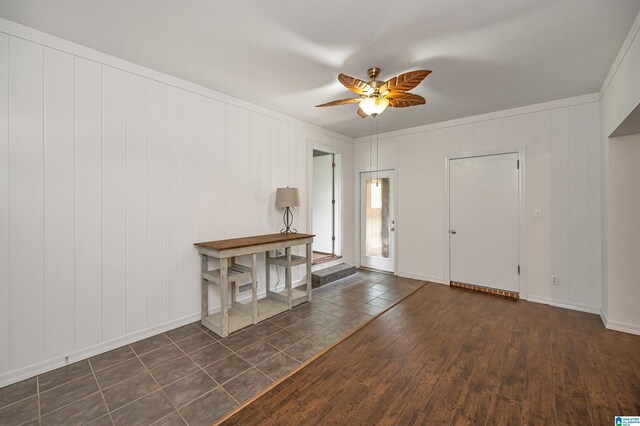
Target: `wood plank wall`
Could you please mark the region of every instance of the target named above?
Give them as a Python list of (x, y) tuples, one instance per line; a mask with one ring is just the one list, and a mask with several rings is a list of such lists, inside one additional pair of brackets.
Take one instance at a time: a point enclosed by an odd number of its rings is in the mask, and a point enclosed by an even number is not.
[[(286, 185), (300, 187), (304, 205), (295, 212), (298, 229), (306, 230), (307, 145), (312, 140), (344, 151), (345, 170), (352, 170), (353, 144), (297, 124), (219, 100), (171, 84), (0, 32), (0, 386), (26, 375), (62, 365), (67, 354), (71, 361), (167, 326), (187, 321), (199, 312), (199, 263), (192, 242), (275, 232), (281, 227), (281, 212), (274, 208), (275, 188)], [(347, 197), (352, 198), (352, 176), (348, 176), (343, 189)], [(352, 222), (352, 203), (347, 204), (345, 214)], [(352, 233), (343, 238), (353, 242)], [(303, 277), (302, 269), (293, 278)]]

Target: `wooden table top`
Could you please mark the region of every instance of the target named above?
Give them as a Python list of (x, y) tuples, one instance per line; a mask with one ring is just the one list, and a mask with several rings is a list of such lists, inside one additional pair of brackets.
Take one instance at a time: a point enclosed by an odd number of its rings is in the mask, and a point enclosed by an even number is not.
[(193, 244), (198, 247), (206, 248), (221, 251), (260, 245), (288, 241), (292, 241), (314, 237), (316, 235), (310, 234), (295, 233), (293, 234), (285, 234), (277, 233), (275, 234), (271, 234), (238, 238), (197, 243)]

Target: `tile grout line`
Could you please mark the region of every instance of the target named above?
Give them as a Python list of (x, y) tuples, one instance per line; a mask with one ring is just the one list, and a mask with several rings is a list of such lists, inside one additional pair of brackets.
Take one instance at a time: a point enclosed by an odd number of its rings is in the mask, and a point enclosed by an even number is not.
[[(98, 391), (90, 393), (91, 394), (86, 395), (74, 400), (71, 402), (61, 406), (53, 410), (48, 412), (43, 416), (41, 417), (44, 417), (53, 413), (57, 412), (62, 409), (66, 408), (71, 405), (75, 403), (86, 399), (98, 393), (99, 391), (98, 389)], [(88, 375), (81, 377), (83, 378), (88, 377)], [(72, 383), (73, 381), (72, 382), (68, 382), (68, 383)]]
[[(21, 399), (2, 406), (0, 406), (0, 410), (1, 410), (19, 403), (31, 398), (38, 396), (38, 410), (39, 408), (39, 395), (38, 386), (36, 382), (36, 391), (35, 393)], [(6, 387), (11, 386), (10, 384)], [(39, 376), (35, 376), (36, 378)], [(27, 380), (29, 379), (24, 379)], [(39, 413), (38, 416), (39, 418)]]
[[(310, 358), (295, 369), (276, 381), (269, 387), (265, 388), (263, 391), (246, 401), (240, 406), (231, 411), (214, 423), (215, 426), (220, 425), (224, 422), (240, 412), (263, 395), (272, 390), (313, 362), (321, 356), (333, 349), (341, 343), (362, 329), (406, 299), (414, 294), (428, 284), (428, 281), (421, 281), (421, 285), (413, 289), (401, 299), (364, 322), (345, 334), (342, 338), (325, 348), (320, 352)], [(263, 415), (265, 414), (261, 411)]]
[(39, 390), (38, 393), (45, 393), (59, 388), (68, 384), (79, 380), (87, 377), (91, 375), (91, 373), (88, 373), (63, 383), (59, 385), (57, 385), (49, 389), (42, 391)]
[[(178, 347), (181, 351), (205, 373), (209, 377), (216, 383), (218, 383), (218, 386), (238, 404), (238, 406), (242, 405), (238, 400), (229, 393), (223, 385), (230, 382), (252, 368), (254, 368), (258, 371), (266, 376), (272, 383), (276, 381), (270, 377), (263, 371), (258, 368), (258, 364), (255, 364), (249, 361), (240, 355), (234, 350), (224, 344), (222, 340), (217, 340), (213, 343), (205, 346), (193, 352), (194, 353), (201, 350), (206, 348), (216, 343), (219, 343), (238, 357), (252, 367), (245, 370), (230, 378), (224, 382), (220, 383), (211, 376), (204, 368), (210, 366), (231, 356), (231, 354), (221, 359), (210, 364), (208, 364), (204, 367), (202, 367), (196, 362), (191, 358), (190, 354), (187, 354), (182, 348)], [(284, 350), (281, 350), (272, 345), (267, 342), (264, 342), (273, 348), (279, 351), (261, 362), (263, 362), (281, 353), (301, 363), (303, 362), (285, 353)], [(256, 336), (259, 340), (256, 342), (246, 345), (239, 349), (240, 350), (250, 346), (263, 340), (281, 331), (287, 329), (274, 324), (281, 329), (279, 330), (264, 337), (265, 338), (260, 338)], [(302, 340), (307, 340), (306, 337), (290, 331), (290, 332), (297, 335), (301, 337), (301, 338), (297, 343)], [(183, 407), (202, 397), (201, 395), (192, 401), (191, 401), (183, 406)], [(242, 332), (251, 334), (250, 329)], [(182, 379), (182, 377), (171, 383), (174, 383)], [(306, 318), (298, 317), (301, 321)], [(206, 331), (202, 331), (206, 334), (209, 335)], [(287, 348), (291, 346), (294, 346), (290, 344)], [(196, 324), (195, 326), (199, 328)]]
[[(115, 425), (115, 422), (113, 420), (112, 416), (101, 388), (94, 370), (90, 360), (87, 360), (88, 363), (90, 367), (93, 377), (95, 381), (102, 400), (112, 425)], [(103, 417), (101, 416), (96, 419)], [(95, 418), (91, 421), (96, 420)]]
[(40, 401), (39, 376), (36, 376), (36, 390), (38, 409), (38, 424), (41, 426), (42, 424), (41, 405)]
[[(209, 377), (216, 382), (221, 389), (235, 402), (239, 406), (242, 404), (226, 390), (223, 385), (224, 384), (228, 383), (236, 378), (250, 369), (250, 368), (242, 372), (222, 383), (218, 383), (205, 369), (192, 359), (190, 355), (185, 352), (180, 348), (181, 351), (193, 362)], [(244, 358), (235, 351), (223, 343), (222, 344), (222, 340), (216, 340), (216, 343), (220, 343), (220, 344), (249, 365), (253, 368), (256, 368), (256, 365), (255, 365)], [(213, 364), (229, 357), (231, 355), (227, 355), (227, 356), (219, 360), (205, 366), (207, 367)], [(205, 348), (214, 344), (213, 342), (211, 345), (208, 345), (193, 352), (194, 353)], [(247, 345), (240, 349), (250, 346), (255, 343), (250, 343), (252, 344)], [(202, 395), (193, 400), (199, 399)], [(251, 334), (248, 330), (244, 332), (248, 332)], [(208, 335), (205, 331), (204, 333)], [(190, 403), (194, 401), (188, 402)]]
[[(144, 363), (139, 356), (131, 346), (131, 349), (134, 353), (139, 362), (141, 363), (144, 369), (149, 375), (171, 405), (176, 413), (178, 414), (185, 424), (189, 425), (170, 398), (169, 398), (164, 389), (157, 381), (151, 372)], [(150, 395), (156, 391), (154, 391), (145, 395), (138, 399), (118, 408), (120, 409), (129, 405)], [(168, 338), (173, 344), (180, 349), (165, 333), (161, 334)], [(169, 346), (170, 345), (166, 345), (162, 347)], [(147, 353), (153, 352), (152, 350)], [(108, 407), (108, 409), (111, 414), (111, 409), (110, 411)], [(155, 421), (160, 420), (159, 418)], [(170, 362), (174, 360), (170, 360)], [(168, 415), (172, 413), (168, 413)]]
[[(85, 399), (96, 394), (97, 393), (101, 393), (101, 394), (109, 415), (111, 414), (111, 409), (110, 411), (102, 393), (103, 389), (100, 386), (92, 366), (88, 358), (87, 360), (89, 365), (92, 373), (87, 374), (77, 378), (61, 384), (54, 387), (45, 391), (46, 392), (53, 390), (85, 378), (92, 375), (96, 381), (98, 391), (84, 396), (73, 401), (67, 404), (61, 406), (47, 413), (47, 415), (54, 412), (73, 404), (77, 402)], [(140, 355), (139, 355), (128, 345), (134, 356), (124, 361), (115, 364), (98, 371), (100, 372), (119, 365), (137, 358), (143, 366), (147, 372), (151, 373), (146, 366), (141, 360), (139, 356), (147, 354), (159, 349), (161, 349), (170, 345), (168, 344), (150, 351), (148, 351)], [(121, 381), (113, 384), (109, 386), (104, 389), (105, 390), (109, 389), (115, 386), (128, 381), (141, 375), (143, 373), (140, 373)], [(40, 412), (40, 405), (39, 376), (36, 376), (37, 380), (37, 390), (39, 410), (39, 418), (41, 417)], [(142, 397), (136, 399), (124, 405), (113, 411), (115, 411), (121, 408), (139, 400), (149, 395), (148, 393)], [(8, 406), (12, 405), (18, 402), (24, 401), (25, 400), (34, 396), (30, 396), (14, 403), (7, 405)], [(180, 378), (166, 385), (167, 386), (176, 382), (182, 378)], [(177, 346), (173, 341), (170, 342)]]
[[(72, 401), (46, 413), (45, 416), (55, 412), (63, 408), (65, 408), (74, 403), (85, 399), (93, 395), (98, 392), (93, 392), (89, 394), (76, 399)], [(92, 375), (91, 373), (87, 374), (54, 387), (50, 389), (47, 389), (44, 393), (51, 391), (80, 380)], [(38, 400), (39, 418), (43, 417), (42, 416), (41, 412), (40, 395), (41, 393), (39, 389), (40, 388), (39, 381), (39, 376), (35, 376), (38, 378), (37, 392)], [(100, 390), (98, 384), (98, 391)], [(96, 382), (97, 385), (97, 379)]]
[[(198, 367), (198, 369), (210, 378), (217, 386), (208, 391), (185, 404), (180, 408), (183, 408), (195, 401), (203, 396), (219, 387), (237, 404), (240, 405), (236, 399), (220, 384), (209, 374), (208, 374), (200, 364), (194, 361), (190, 355), (186, 353), (183, 349), (176, 345), (181, 352)], [(193, 353), (204, 349), (217, 343), (219, 343), (224, 347), (234, 353), (231, 349), (227, 347), (215, 338), (207, 333), (203, 331), (202, 332), (208, 335), (215, 341), (210, 344), (198, 349)], [(174, 383), (193, 373), (187, 375), (180, 378), (173, 382)], [(226, 358), (231, 355), (228, 356), (221, 359), (221, 360)], [(192, 325), (197, 328), (197, 325)], [(242, 359), (246, 362), (248, 361)], [(212, 363), (206, 366), (213, 364)], [(185, 423), (187, 423), (185, 419)]]
[[(196, 352), (201, 350), (216, 343), (220, 343), (220, 344), (249, 365), (249, 369), (254, 368), (258, 371), (263, 374), (273, 382), (276, 381), (258, 367), (258, 363), (253, 363), (239, 355), (237, 351), (230, 348), (220, 340), (213, 336), (195, 323), (191, 323), (190, 325), (196, 328), (197, 332), (193, 334), (180, 339), (173, 339), (163, 333), (170, 342), (160, 347), (142, 354), (138, 354), (130, 345), (127, 345), (134, 356), (130, 358), (102, 369), (101, 371), (120, 365), (133, 359), (137, 359), (142, 364), (145, 371), (149, 373), (154, 381), (168, 398), (163, 388), (155, 379), (145, 364), (141, 361), (140, 356), (168, 346), (172, 343), (190, 360), (196, 364), (199, 370), (203, 371), (208, 377), (210, 377), (217, 386), (215, 387), (221, 387), (223, 390), (232, 400), (240, 405), (236, 399), (223, 387), (223, 385), (233, 380), (248, 370), (246, 370), (232, 377), (224, 382), (219, 383), (209, 374), (205, 370), (205, 368), (215, 363), (208, 364), (204, 367), (194, 361), (191, 357), (191, 355), (186, 353), (181, 347), (176, 344), (182, 341), (197, 336), (200, 332), (212, 338), (213, 342), (210, 344), (197, 349)], [(280, 354), (282, 354), (298, 362), (302, 363), (304, 362), (284, 352), (290, 347), (301, 341), (307, 341), (322, 346), (309, 338), (318, 333), (313, 333), (309, 336), (305, 336), (289, 330), (288, 327), (283, 327), (268, 320), (269, 323), (273, 324), (279, 328), (277, 331), (261, 338), (256, 336), (259, 340), (257, 342), (253, 342), (239, 349), (243, 349), (264, 340), (264, 342), (278, 351), (266, 359), (261, 361), (261, 363)], [(273, 335), (284, 330), (285, 330), (300, 337), (300, 340), (282, 349), (275, 347), (265, 340)], [(315, 311), (330, 315), (336, 317), (336, 320), (329, 324), (319, 324), (311, 321), (313, 324), (323, 329), (342, 334), (345, 334), (341, 331), (335, 330), (329, 327), (329, 325), (343, 321), (342, 317), (333, 314), (324, 310), (328, 307), (343, 306), (336, 303), (319, 298), (321, 299), (323, 308), (307, 305), (311, 309)], [(87, 360), (91, 373), (85, 375), (54, 387), (46, 391), (53, 390), (68, 384), (86, 377), (92, 375), (97, 383), (97, 378), (96, 371), (89, 359)], [(39, 376), (36, 376), (38, 403), (38, 419), (41, 423), (40, 389)], [(391, 293), (387, 288), (383, 294), (392, 294), (396, 296), (400, 296), (400, 300), (403, 300), (416, 290), (416, 289), (404, 295), (402, 294)], [(65, 407), (95, 394), (93, 393), (81, 398), (77, 399), (69, 404), (64, 405), (52, 411), (54, 412)], [(311, 316), (304, 317), (296, 315), (296, 312), (288, 311), (299, 319), (297, 322), (309, 319)], [(190, 373), (165, 385), (166, 387), (193, 373)], [(101, 387), (98, 385), (98, 392), (100, 392), (103, 402), (106, 403)], [(149, 395), (149, 394), (128, 403), (123, 406), (117, 408), (119, 409)], [(371, 317), (371, 314), (360, 312), (359, 313), (370, 317), (365, 320), (365, 322), (370, 321)], [(386, 308), (376, 307), (385, 311), (397, 303), (399, 299), (390, 306)], [(359, 282), (355, 282), (344, 288), (345, 289), (356, 286)], [(183, 407), (202, 397), (202, 394), (200, 396), (182, 406)], [(107, 411), (112, 421), (111, 410), (107, 407)], [(178, 410), (170, 399), (169, 401), (176, 411)], [(27, 397), (15, 402), (19, 402), (31, 397)], [(130, 379), (127, 379), (113, 385), (125, 382)], [(250, 330), (242, 332), (252, 334)], [(228, 357), (225, 357), (215, 362), (221, 361)], [(183, 420), (185, 420), (179, 412), (178, 413)], [(373, 298), (372, 300), (378, 298), (380, 295)], [(9, 406), (14, 404), (14, 403), (6, 405)], [(348, 334), (349, 330), (345, 333)]]
[[(77, 381), (81, 379), (85, 378), (89, 376), (93, 376), (96, 381), (98, 385), (98, 392), (102, 393), (102, 391), (110, 388), (114, 386), (127, 381), (133, 378), (138, 376), (138, 374), (129, 378), (113, 384), (103, 389), (99, 384), (97, 377), (96, 372), (101, 372), (107, 370), (125, 363), (137, 358), (137, 359), (141, 361), (139, 357), (147, 354), (166, 347), (173, 343), (177, 347), (202, 370), (219, 385), (225, 384), (239, 376), (241, 373), (222, 383), (219, 383), (205, 371), (199, 364), (192, 360), (190, 355), (183, 351), (176, 343), (180, 342), (187, 339), (198, 335), (198, 333), (195, 333), (189, 336), (179, 339), (175, 340), (165, 335), (167, 333), (162, 333), (169, 339), (169, 343), (166, 344), (155, 349), (138, 354), (130, 345), (126, 345), (130, 349), (133, 356), (131, 357), (108, 366), (99, 370), (95, 370), (90, 360), (90, 358), (86, 360), (90, 368), (91, 372), (76, 378), (60, 384), (48, 389), (45, 391), (40, 390), (39, 375), (35, 377), (37, 386), (36, 395), (28, 396), (12, 403), (4, 406), (0, 408), (5, 408), (33, 397), (34, 396), (38, 396), (38, 419), (42, 416), (41, 412), (40, 401), (40, 395), (42, 392), (46, 392), (57, 389), (61, 387)], [(212, 345), (216, 343), (220, 343), (234, 354), (253, 367), (257, 368), (257, 364), (254, 364), (241, 356), (234, 350), (225, 345), (222, 340), (218, 340), (205, 331), (200, 328), (195, 324), (191, 323), (191, 325), (197, 329), (201, 333), (211, 337), (215, 341), (210, 344), (197, 349), (198, 351)], [(281, 329), (263, 338), (259, 338), (258, 342), (252, 343), (242, 347), (242, 349), (256, 343), (267, 338), (280, 331), (285, 330), (297, 335), (301, 337), (300, 341), (301, 340), (310, 340), (305, 336), (301, 335), (275, 324), (277, 326)], [(54, 412), (58, 410), (74, 403), (94, 394), (96, 393), (91, 393), (91, 394), (84, 396), (51, 411)], [(274, 347), (276, 349), (278, 349), (278, 353), (272, 355), (272, 357), (280, 353), (284, 353), (285, 350), (292, 345), (282, 350)], [(181, 377), (165, 385), (165, 387), (174, 383), (183, 378)], [(308, 318), (298, 317), (300, 321)], [(145, 368), (145, 370), (149, 371), (144, 364), (141, 362)], [(105, 401), (106, 406), (106, 400), (104, 400), (104, 396), (102, 395), (103, 401)], [(260, 370), (263, 374), (268, 375), (261, 370)], [(243, 332), (243, 333), (250, 332), (249, 330)], [(328, 328), (324, 326), (320, 327)], [(137, 399), (133, 401), (131, 402), (137, 401)], [(204, 367), (209, 366), (209, 364)]]
[[(296, 368), (299, 369), (301, 365), (308, 361), (309, 359), (302, 361), (286, 353), (285, 350), (290, 347), (301, 341), (307, 341), (322, 347), (323, 351), (327, 346), (320, 345), (309, 338), (313, 336), (318, 333), (314, 333), (308, 336), (303, 336), (299, 334), (292, 331), (288, 330), (288, 326), (284, 328), (280, 328), (283, 330), (286, 330), (302, 338), (297, 342), (292, 345), (287, 346), (287, 347), (271, 357), (266, 359), (269, 359), (281, 353), (287, 356), (300, 363), (300, 365)], [(327, 326), (311, 322), (316, 325), (324, 329), (341, 334), (341, 337), (337, 340), (339, 341), (343, 340), (347, 336), (355, 329), (360, 327), (367, 322), (370, 321), (373, 316), (366, 313), (361, 313), (370, 317), (366, 319), (357, 326), (352, 329), (345, 332), (341, 332), (331, 329)], [(310, 309), (314, 309), (320, 312), (328, 314), (337, 317), (336, 321), (329, 324), (332, 324), (342, 320), (342, 318), (327, 312), (320, 308), (317, 309), (311, 306)], [(272, 384), (284, 377), (285, 379), (291, 377), (290, 370), (289, 373), (282, 376), (277, 379), (272, 379)], [(341, 306), (336, 303), (322, 299), (319, 299), (332, 306)], [(299, 316), (292, 312), (291, 313), (299, 318), (299, 321), (303, 321), (308, 319), (311, 317), (309, 316), (305, 318)], [(264, 374), (271, 379), (268, 375), (261, 370), (255, 364), (254, 368)], [(388, 307), (382, 310), (385, 311), (391, 307)], [(265, 340), (268, 336), (260, 340)], [(234, 379), (229, 379), (226, 383)], [(408, 296), (404, 296), (401, 300), (407, 297)], [(260, 409), (259, 411), (264, 415)], [(386, 290), (383, 294), (387, 293)], [(289, 326), (295, 325), (294, 323)], [(273, 332), (270, 336), (274, 334)]]
[[(217, 386), (181, 406), (180, 408), (183, 408), (210, 392), (219, 387), (233, 400), (236, 404), (241, 405), (228, 391), (209, 374), (205, 371), (203, 367), (192, 359), (190, 355), (186, 353), (183, 349), (179, 347), (176, 343), (186, 339), (197, 335), (197, 333), (175, 341), (168, 336), (164, 333), (163, 333), (170, 341), (173, 345), (177, 347), (183, 354), (197, 366), (199, 370), (205, 373), (208, 377), (212, 379)], [(139, 355), (131, 347), (131, 349), (135, 356), (141, 363), (145, 369), (146, 372), (148, 372), (154, 381), (159, 387), (172, 405), (177, 413), (186, 424), (188, 424), (182, 415), (179, 411), (175, 406), (164, 390), (164, 388), (179, 381), (188, 376), (196, 372), (195, 371), (177, 379), (167, 384), (163, 387), (158, 383), (151, 373), (151, 372), (140, 358), (140, 356), (154, 351), (148, 351), (143, 354)], [(194, 324), (190, 324), (199, 329), (200, 332), (209, 336), (214, 340), (214, 342), (201, 348), (194, 352), (204, 349), (217, 343), (219, 343), (234, 354), (240, 358), (248, 364), (255, 368), (256, 366), (240, 356), (236, 352), (229, 348), (220, 341), (215, 338), (204, 331), (200, 329)], [(118, 409), (122, 408), (131, 404), (147, 396), (154, 392), (151, 392), (120, 407)], [(246, 370), (231, 378), (223, 383), (227, 383), (247, 371)], [(131, 379), (140, 375), (140, 374), (122, 381), (117, 384), (123, 383)], [(153, 350), (155, 351), (170, 345), (168, 344), (161, 347)], [(227, 356), (215, 362), (217, 362), (230, 356), (230, 355)], [(175, 360), (181, 357), (176, 358), (169, 361), (170, 362)], [(212, 365), (213, 363), (206, 366)], [(115, 386), (115, 384), (111, 386)], [(162, 419), (158, 419), (157, 421)]]

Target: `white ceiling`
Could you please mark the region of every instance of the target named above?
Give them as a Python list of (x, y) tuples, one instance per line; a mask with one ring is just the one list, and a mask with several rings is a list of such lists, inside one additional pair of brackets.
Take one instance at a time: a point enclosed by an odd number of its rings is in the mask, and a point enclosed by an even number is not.
[(390, 131), (598, 91), (640, 7), (640, 0), (436, 0), (368, 1), (350, 0), (188, 0), (0, 0), (0, 16), (60, 37), (290, 115), (352, 137), (366, 136), (369, 132), (369, 120), (360, 120), (353, 105), (319, 109), (313, 105), (351, 96), (335, 79), (340, 71), (363, 79), (369, 66), (382, 67), (382, 80), (412, 69), (430, 69), (434, 71), (415, 92), (427, 98), (428, 105), (387, 111), (379, 119), (380, 131)]

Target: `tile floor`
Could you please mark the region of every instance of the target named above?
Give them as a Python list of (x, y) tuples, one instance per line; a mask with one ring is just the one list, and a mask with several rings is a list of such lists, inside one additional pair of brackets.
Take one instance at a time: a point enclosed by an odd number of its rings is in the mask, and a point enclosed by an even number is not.
[(58, 424), (125, 425), (209, 425), (348, 333), (421, 286), (421, 282), (360, 270), (355, 275), (314, 290), (314, 300), (262, 323), (247, 328), (222, 339), (197, 323), (189, 324), (108, 352), (40, 375), (0, 389), (0, 425), (54, 425)]

